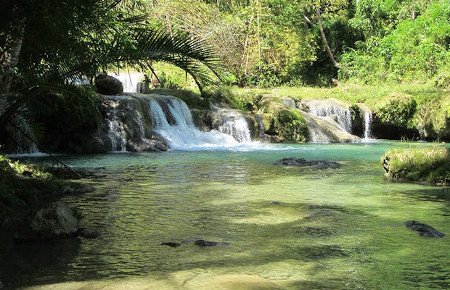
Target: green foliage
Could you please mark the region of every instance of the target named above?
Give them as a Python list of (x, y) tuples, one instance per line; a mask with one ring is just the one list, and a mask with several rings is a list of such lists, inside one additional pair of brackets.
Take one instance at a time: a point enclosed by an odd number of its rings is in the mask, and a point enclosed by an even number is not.
[(151, 92), (157, 94), (174, 96), (181, 99), (186, 102), (190, 109), (191, 108), (204, 109), (209, 108), (209, 104), (205, 98), (200, 93), (194, 92), (190, 90), (180, 89), (156, 89)]
[[(444, 67), (448, 66), (450, 58), (450, 53), (448, 45), (450, 37), (450, 6), (446, 0), (434, 0), (429, 6), (421, 2), (421, 10), (412, 6), (412, 12), (424, 11), (416, 19), (401, 19), (391, 20), (390, 25), (380, 24), (386, 32), (374, 32), (366, 33), (369, 37), (364, 43), (360, 43), (358, 49), (351, 50), (342, 56), (342, 69), (340, 73), (341, 77), (359, 80), (365, 82), (389, 81), (393, 82), (412, 81), (418, 80), (423, 82), (436, 76)], [(378, 1), (361, 1), (362, 5), (367, 2), (382, 3)], [(365, 19), (373, 23), (370, 17)], [(381, 19), (379, 14), (376, 19)]]
[(376, 115), (381, 121), (385, 123), (392, 124), (402, 127), (407, 127), (415, 113), (417, 105), (416, 101), (410, 96), (405, 94), (393, 94), (389, 96), (384, 98), (378, 105), (375, 111)]
[[(35, 120), (39, 123), (45, 124), (45, 128), (50, 131), (62, 133), (79, 132), (93, 132), (101, 125), (102, 117), (99, 110), (101, 99), (90, 86), (70, 86), (69, 84), (67, 89), (56, 93), (53, 91), (45, 92), (38, 98), (33, 99), (29, 105), (30, 110), (34, 116)], [(48, 116), (54, 116), (51, 118)]]
[(385, 153), (381, 160), (382, 164), (387, 162), (389, 170), (386, 175), (390, 180), (425, 182), (436, 184), (448, 184), (450, 181), (450, 150), (443, 146), (432, 146), (434, 147), (420, 148), (394, 149)]
[[(189, 89), (194, 90), (196, 89), (196, 85), (194, 80), (191, 76), (181, 69), (175, 66), (166, 63), (158, 62), (153, 65), (153, 68), (157, 75), (160, 83), (159, 86), (160, 88), (169, 89)], [(149, 71), (147, 75), (151, 75), (151, 71)]]

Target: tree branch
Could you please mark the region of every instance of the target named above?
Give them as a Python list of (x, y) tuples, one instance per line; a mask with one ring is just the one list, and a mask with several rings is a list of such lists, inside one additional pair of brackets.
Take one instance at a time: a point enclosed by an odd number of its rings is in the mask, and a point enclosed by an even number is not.
[[(333, 64), (336, 68), (340, 68), (340, 64), (336, 61), (334, 56), (328, 43), (323, 27), (323, 25), (321, 17), (320, 9), (316, 9), (316, 13), (317, 15), (319, 28), (322, 39), (324, 45), (328, 55)], [(311, 21), (306, 17), (305, 15), (305, 19), (308, 21)]]

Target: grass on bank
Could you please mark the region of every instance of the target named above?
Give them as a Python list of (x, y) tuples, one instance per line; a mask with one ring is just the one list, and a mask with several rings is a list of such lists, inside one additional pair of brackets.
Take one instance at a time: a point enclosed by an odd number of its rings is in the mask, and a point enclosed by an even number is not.
[(424, 182), (428, 183), (445, 185), (450, 183), (450, 149), (444, 146), (436, 145), (425, 148), (409, 148), (393, 149), (388, 151), (382, 156), (381, 161), (383, 163), (387, 162), (389, 171), (386, 173), (386, 177), (390, 180), (403, 181)]

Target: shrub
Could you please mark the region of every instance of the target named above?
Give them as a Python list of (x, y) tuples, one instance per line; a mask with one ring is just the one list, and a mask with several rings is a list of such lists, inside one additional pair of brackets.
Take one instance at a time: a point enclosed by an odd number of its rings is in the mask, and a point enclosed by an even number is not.
[(386, 171), (386, 177), (390, 180), (407, 181), (424, 182), (436, 184), (447, 184), (450, 180), (450, 150), (443, 146), (432, 146), (434, 147), (420, 148), (394, 149), (388, 151), (382, 156), (381, 160)]
[(410, 96), (405, 94), (392, 94), (381, 101), (378, 105), (375, 110), (376, 115), (383, 123), (387, 123), (395, 125), (402, 127), (407, 127), (415, 113), (417, 105), (416, 101)]

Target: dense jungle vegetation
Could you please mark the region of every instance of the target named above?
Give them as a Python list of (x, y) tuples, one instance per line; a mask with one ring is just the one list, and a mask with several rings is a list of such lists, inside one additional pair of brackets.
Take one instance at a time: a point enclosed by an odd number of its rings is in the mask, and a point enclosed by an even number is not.
[[(111, 1), (85, 0), (67, 1), (3, 0), (0, 5), (0, 130), (3, 136), (16, 135), (21, 131), (33, 130), (37, 137), (50, 125), (47, 116), (52, 116), (59, 124), (70, 123), (87, 130), (96, 126), (98, 100), (90, 88), (81, 88), (75, 85), (80, 78), (92, 82), (98, 73), (135, 70), (156, 75), (162, 88), (200, 88), (201, 93), (217, 90), (217, 84), (245, 87), (321, 87), (336, 86), (346, 88), (348, 83), (358, 83), (357, 95), (347, 90), (343, 95), (351, 95), (357, 101), (386, 96), (372, 93), (377, 86), (388, 95), (391, 88), (402, 88), (394, 93), (412, 94), (416, 101), (434, 106), (445, 121), (448, 111), (448, 89), (450, 82), (450, 6), (448, 0), (345, 0), (247, 0), (243, 1), (227, 0), (206, 1), (196, 0), (159, 1), (141, 0)], [(316, 90), (313, 94), (326, 94), (330, 97), (341, 98), (332, 91)], [(408, 90), (409, 84), (420, 85), (422, 90)], [(33, 128), (24, 127), (23, 119), (28, 119)], [(365, 92), (365, 85), (370, 87), (369, 97)], [(425, 109), (423, 115), (434, 115)]]

